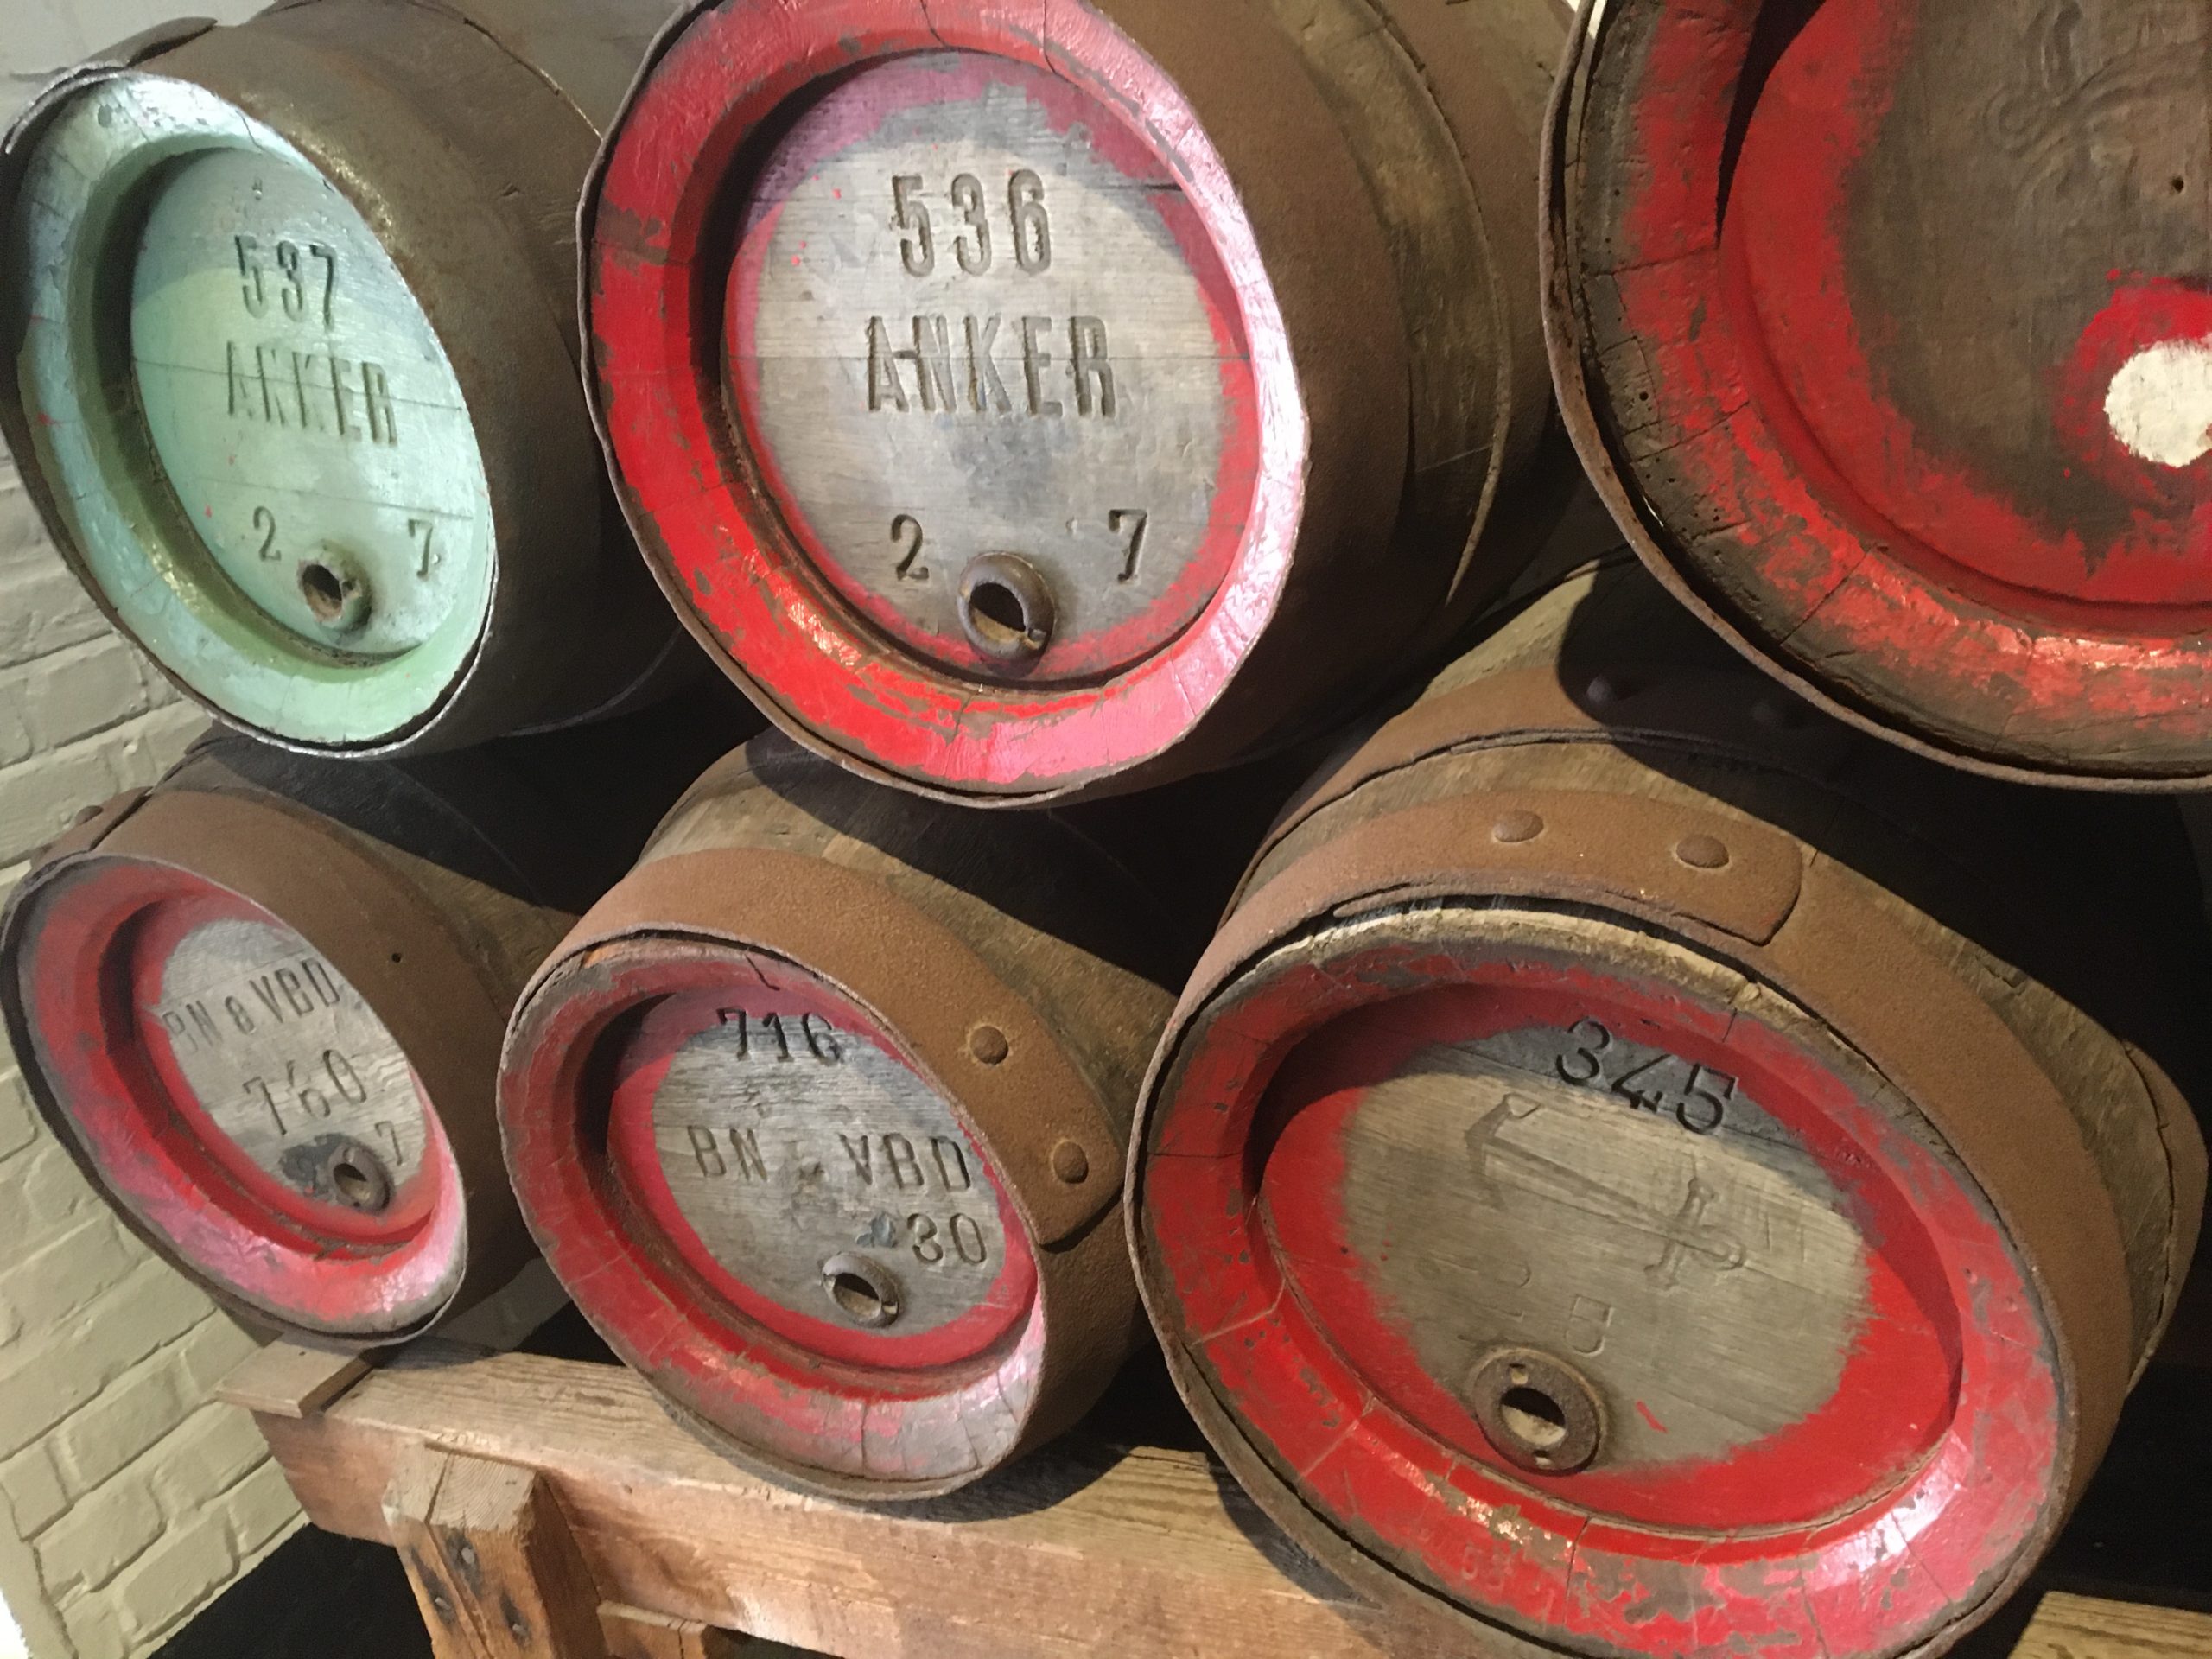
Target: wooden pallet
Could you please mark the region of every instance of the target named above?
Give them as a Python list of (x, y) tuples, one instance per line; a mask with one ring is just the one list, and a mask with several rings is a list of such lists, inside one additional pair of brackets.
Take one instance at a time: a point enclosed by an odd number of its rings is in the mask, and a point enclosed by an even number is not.
[[(620, 1367), (426, 1340), (378, 1368), (280, 1344), (251, 1358), (225, 1385), (222, 1396), (251, 1410), (315, 1524), (401, 1549), (441, 1659), (710, 1659), (755, 1637), (850, 1659), (1450, 1659), (1433, 1625), (1368, 1606), (1298, 1554), (1202, 1451), (1072, 1436), (981, 1488), (921, 1506), (871, 1510), (791, 1494), (736, 1471), (670, 1421), (643, 1383)], [(2196, 1659), (2212, 1655), (2212, 1615), (2037, 1586), (1958, 1650), (1979, 1659)]]

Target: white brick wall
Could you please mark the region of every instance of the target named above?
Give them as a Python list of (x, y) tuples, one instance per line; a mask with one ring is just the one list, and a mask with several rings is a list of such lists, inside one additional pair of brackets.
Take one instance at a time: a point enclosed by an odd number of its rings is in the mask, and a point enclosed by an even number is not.
[[(138, 1659), (298, 1524), (297, 1507), (245, 1414), (210, 1402), (209, 1389), (251, 1343), (201, 1294), (137, 1243), (92, 1193), (32, 1113), (11, 1058), (0, 1043), (0, 1659), (19, 1624), (33, 1659)], [(0, 897), (21, 874), (27, 856), (84, 805), (156, 777), (204, 722), (104, 623), (50, 550), (5, 452), (0, 452)], [(0, 0), (0, 122), (7, 121), (47, 73), (180, 10), (240, 18), (257, 7), (244, 0)]]

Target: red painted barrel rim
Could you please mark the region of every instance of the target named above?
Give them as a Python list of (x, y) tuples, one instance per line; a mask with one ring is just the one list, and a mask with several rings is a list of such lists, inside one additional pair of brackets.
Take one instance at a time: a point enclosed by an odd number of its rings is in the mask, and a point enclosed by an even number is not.
[[(1739, 526), (1725, 544), (1677, 527), (1639, 540), (1694, 577), (1701, 596), (1744, 623), (1749, 645), (1821, 682), (1859, 721), (2013, 772), (2181, 778), (2212, 772), (2212, 708), (2200, 689), (2212, 667), (2212, 586), (2196, 575), (2212, 537), (2212, 457), (2161, 478), (2106, 431), (2101, 397), (2130, 349), (2154, 337), (2212, 343), (2212, 294), (2160, 274), (2109, 270), (2110, 301), (2083, 333), (2050, 395), (2052, 421), (2078, 465), (2139, 503), (2133, 543), (2088, 548), (2062, 541), (1964, 467), (1917, 444), (1907, 417), (1878, 394), (1864, 328), (1840, 279), (1849, 171), (1887, 109), (1887, 58), (1914, 20), (1910, 9), (1829, 0), (1806, 27), (1819, 51), (1818, 129), (1758, 143), (1743, 105), (1766, 0), (1734, 0), (1718, 9), (1615, 4), (1574, 82), (1591, 88), (1598, 64), (1641, 45), (1616, 102), (1587, 100), (1580, 120), (1618, 122), (1628, 135), (1602, 188), (1587, 181), (1569, 219), (1604, 213), (1611, 226), (1607, 270), (1580, 267), (1577, 224), (1567, 226), (1568, 302), (1586, 319), (1593, 277), (1618, 289), (1618, 310), (1641, 346), (1651, 414), (1684, 438), (1662, 452), (1669, 483), (1712, 504), (1711, 524)], [(1836, 461), (1837, 428), (1816, 428), (1789, 387), (1788, 356), (1758, 309), (1785, 268), (1795, 272), (1784, 308), (1791, 338), (1817, 343), (1822, 380), (1845, 388), (1866, 429), (1858, 448), (1887, 457), (1896, 479), (1859, 480)], [(1648, 431), (1640, 448), (1609, 435), (1602, 465), (1633, 478), (1659, 462)], [(1988, 567), (2000, 557), (2052, 572), (2049, 579), (2006, 580)], [(1942, 545), (1898, 521), (1908, 512), (1954, 531)], [(2070, 592), (2053, 584), (2068, 559), (2077, 574)], [(1584, 368), (1594, 387), (1607, 373), (1592, 354)], [(2124, 732), (2133, 753), (2109, 753)]]
[[(584, 218), (589, 246), (585, 300), (595, 354), (594, 408), (633, 527), (657, 555), (657, 572), (697, 632), (740, 666), (808, 736), (887, 771), (982, 794), (1039, 792), (1143, 763), (1182, 741), (1221, 697), (1271, 619), (1286, 581), (1302, 508), (1307, 423), (1284, 330), (1255, 235), (1224, 163), (1177, 87), (1126, 37), (1088, 8), (1010, 7), (982, 0), (829, 0), (770, 14), (732, 3), (701, 13), (665, 43), (612, 138)], [(1217, 589), (1180, 636), (1101, 684), (1025, 688), (965, 681), (895, 660), (817, 574), (771, 505), (735, 438), (719, 346), (724, 283), (694, 268), (717, 257), (716, 216), (734, 200), (748, 145), (787, 102), (828, 77), (898, 54), (950, 49), (998, 55), (1047, 71), (1085, 92), (1151, 145), (1198, 213), (1240, 305), (1258, 417), (1244, 534)]]
[(420, 1324), (440, 1310), (457, 1290), (467, 1255), (465, 1202), (456, 1162), (433, 1103), (424, 1096), (424, 1171), (400, 1190), (409, 1197), (394, 1215), (377, 1218), (302, 1196), (268, 1175), (215, 1125), (188, 1085), (164, 1036), (155, 1037), (138, 1018), (164, 959), (155, 949), (205, 921), (231, 917), (289, 931), (283, 920), (241, 894), (174, 866), (103, 855), (37, 878), (44, 888), (28, 896), (30, 947), (22, 963), (22, 1005), (44, 1085), (78, 1149), (111, 1194), (181, 1261), (217, 1287), (299, 1327), (365, 1338)]
[[(501, 1079), (500, 1113), (517, 1197), (551, 1269), (609, 1344), (687, 1413), (780, 1472), (883, 1484), (941, 1484), (982, 1472), (985, 1465), (958, 1469), (902, 1464), (899, 1417), (975, 1414), (980, 1427), (985, 1404), (1015, 1416), (997, 1457), (1010, 1450), (1029, 1416), (1046, 1338), (1046, 1311), (1026, 1228), (980, 1141), (1008, 1247), (995, 1300), (935, 1332), (903, 1338), (863, 1333), (793, 1314), (745, 1285), (715, 1262), (676, 1205), (639, 1123), (677, 1043), (656, 1039), (644, 1055), (624, 1055), (643, 1017), (670, 1001), (714, 1002), (760, 969), (775, 976), (779, 995), (811, 1001), (920, 1073), (871, 1009), (802, 969), (761, 952), (711, 944), (682, 953), (620, 944), (598, 947), (550, 970), (517, 1016)], [(850, 1459), (826, 1455), (842, 1444), (860, 1449)]]
[[(1739, 1020), (1730, 1054), (1740, 1065), (1747, 1041), (1788, 1089), (1768, 1104), (1827, 1160), (1848, 1149), (1916, 1194), (1908, 1206), (1893, 1189), (1868, 1215), (1914, 1216), (1929, 1244), (1958, 1363), (1950, 1414), (1921, 1454), (1901, 1458), (1888, 1491), (1866, 1491), (1861, 1507), (1750, 1530), (1683, 1524), (1698, 1503), (1722, 1500), (1734, 1475), (1786, 1478), (1771, 1447), (1715, 1471), (1705, 1492), (1680, 1481), (1664, 1525), (1578, 1508), (1577, 1494), (1637, 1497), (1631, 1479), (1532, 1476), (1510, 1468), (1473, 1436), (1469, 1451), (1389, 1403), (1364, 1377), (1391, 1374), (1386, 1325), (1352, 1320), (1351, 1342), (1333, 1341), (1282, 1262), (1266, 1215), (1263, 1137), (1307, 1041), (1340, 1019), (1393, 1027), (1412, 997), (1446, 995), (1510, 1023), (1554, 996), (1665, 1015), (1691, 1049), (1701, 1040), (1680, 1023), (1685, 1004), (1587, 968), (1504, 946), (1476, 925), (1428, 942), (1373, 938), (1322, 963), (1264, 958), (1189, 1017), (1166, 1057), (1150, 1108), (1135, 1234), (1148, 1298), (1173, 1350), (1293, 1497), (1370, 1558), (1478, 1613), (1576, 1650), (1658, 1657), (1749, 1641), (1776, 1659), (1897, 1653), (1926, 1638), (1998, 1581), (2038, 1533), (2061, 1458), (2058, 1371), (2026, 1272), (1970, 1181), (1904, 1127), (1873, 1109), (1794, 1041)], [(1824, 1448), (1831, 1491), (1849, 1448)], [(1301, 1224), (1325, 1244), (1326, 1205)]]

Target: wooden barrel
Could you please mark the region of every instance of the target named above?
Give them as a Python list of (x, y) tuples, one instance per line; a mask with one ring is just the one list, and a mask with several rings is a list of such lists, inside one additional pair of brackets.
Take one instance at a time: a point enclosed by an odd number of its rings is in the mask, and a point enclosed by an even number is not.
[(1854, 1659), (1941, 1650), (2021, 1582), (2102, 1454), (2124, 1394), (2169, 1318), (2203, 1206), (2204, 1146), (2183, 1097), (2199, 1087), (2209, 947), (2184, 836), (2168, 804), (2057, 795), (1974, 779), (1859, 736), (1761, 682), (1624, 557), (1548, 592), (1317, 779), (1274, 833), (1179, 1004), (1146, 1086), (1129, 1201), (1141, 1283), (1185, 1400), (1240, 1479), (1303, 1546), (1352, 1583), (1555, 1652), (1649, 1658), (1742, 1649), (1781, 1659)]
[(1198, 771), (1338, 709), (1501, 592), (1560, 491), (1535, 284), (1533, 188), (1543, 98), (1566, 33), (1558, 0), (1096, 0), (1093, 3), (694, 3), (662, 41), (604, 149), (582, 210), (594, 408), (626, 508), (664, 588), (697, 638), (790, 735), (870, 775), (972, 804), (1036, 803)]
[(581, 1312), (703, 1440), (741, 1464), (804, 1489), (866, 1499), (916, 1499), (961, 1486), (1071, 1425), (1097, 1397), (1143, 1329), (1119, 1219), (1127, 1133), (1138, 1085), (1179, 983), (1235, 877), (1217, 825), (1192, 822), (1179, 838), (1068, 812), (978, 817), (874, 787), (770, 735), (713, 767), (667, 819), (637, 868), (585, 918), (532, 982), (511, 1026), (500, 1093), (508, 1164), (526, 1221)]
[(402, 1340), (505, 1285), (531, 1252), (501, 1167), (494, 1103), (499, 1042), (518, 993), (544, 955), (619, 874), (697, 764), (693, 740), (620, 721), (601, 729), (400, 762), (340, 761), (286, 753), (233, 735), (203, 741), (155, 787), (111, 801), (49, 849), (0, 915), (0, 1011), (30, 1092), (58, 1141), (147, 1243), (234, 1309), (285, 1331), (361, 1348)]
[(1645, 562), (1738, 646), (1830, 710), (1947, 759), (1997, 772), (2144, 788), (2212, 780), (2212, 568), (2202, 556), (2212, 518), (2212, 156), (2206, 144), (2212, 20), (2194, 0), (1993, 0), (1965, 8), (1908, 0), (1728, 0), (1695, 6), (1611, 0), (1561, 79), (1545, 171), (1550, 341), (1563, 409), (1585, 459)]
[(188, 694), (226, 721), (284, 747), (335, 753), (432, 750), (606, 715), (658, 696), (700, 667), (647, 579), (606, 486), (578, 385), (573, 204), (598, 137), (667, 7), (665, 0), (291, 0), (234, 29), (190, 19), (142, 36), (64, 75), (33, 102), (0, 151), (0, 428), (55, 544), (101, 607)]

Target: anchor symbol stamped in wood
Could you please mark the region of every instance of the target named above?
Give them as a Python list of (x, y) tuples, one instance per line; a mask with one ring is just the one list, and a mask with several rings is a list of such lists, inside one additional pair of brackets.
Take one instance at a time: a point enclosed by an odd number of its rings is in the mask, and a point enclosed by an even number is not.
[(1493, 1207), (1503, 1207), (1503, 1196), (1491, 1175), (1494, 1160), (1541, 1173), (1605, 1217), (1653, 1234), (1663, 1242), (1662, 1254), (1644, 1270), (1656, 1288), (1671, 1289), (1680, 1284), (1682, 1268), (1692, 1258), (1705, 1261), (1716, 1274), (1742, 1268), (1748, 1254), (1741, 1237), (1726, 1228), (1702, 1219), (1720, 1194), (1693, 1171), (1680, 1209), (1671, 1216), (1588, 1177), (1570, 1166), (1504, 1140), (1502, 1133), (1510, 1123), (1528, 1120), (1541, 1109), (1543, 1103), (1510, 1092), (1466, 1132), (1465, 1140), (1478, 1192)]
[(1706, 1257), (1717, 1273), (1741, 1268), (1745, 1258), (1745, 1249), (1739, 1237), (1720, 1227), (1700, 1224), (1705, 1212), (1719, 1195), (1693, 1172), (1681, 1207), (1669, 1226), (1664, 1250), (1659, 1260), (1646, 1268), (1647, 1275), (1657, 1288), (1667, 1289), (1677, 1286), (1685, 1256), (1694, 1255)]

